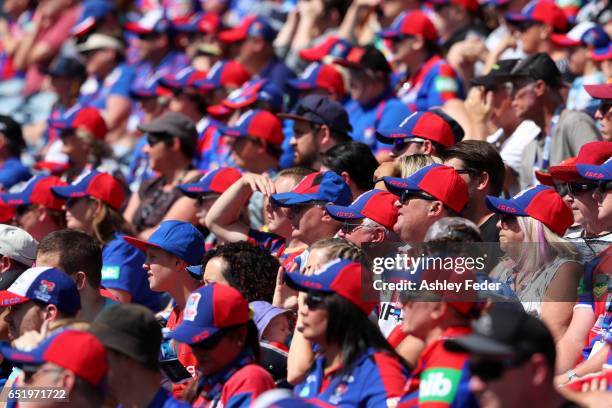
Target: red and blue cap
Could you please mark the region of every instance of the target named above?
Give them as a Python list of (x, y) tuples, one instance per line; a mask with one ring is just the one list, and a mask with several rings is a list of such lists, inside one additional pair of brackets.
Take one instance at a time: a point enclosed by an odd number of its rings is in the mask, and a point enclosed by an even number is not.
[(220, 41), (227, 43), (242, 41), (248, 38), (261, 38), (271, 43), (276, 38), (277, 32), (263, 16), (251, 15), (243, 19), (242, 23), (233, 28), (220, 32), (218, 37)]
[(591, 53), (591, 59), (595, 61), (604, 61), (611, 60), (612, 58), (612, 42), (610, 42), (607, 46), (599, 48), (594, 49)]
[(440, 144), (446, 147), (450, 147), (456, 143), (456, 137), (453, 128), (450, 123), (438, 114), (432, 111), (417, 111), (412, 114), (403, 120), (396, 129), (377, 129), (376, 134), (377, 140), (385, 144), (393, 144), (397, 140), (403, 140), (416, 137), (426, 139)]
[(61, 211), (64, 204), (64, 200), (55, 196), (50, 189), (56, 186), (65, 186), (69, 185), (58, 177), (52, 176), (39, 175), (33, 177), (29, 180), (21, 191), (1, 194), (0, 196), (5, 203), (14, 206), (21, 205), (38, 204), (50, 209)]
[(234, 127), (228, 128), (224, 131), (225, 135), (236, 137), (244, 137), (248, 136), (260, 139), (272, 144), (279, 145), (283, 142), (284, 137), (283, 134), (281, 121), (273, 114), (264, 110), (249, 110), (241, 115)]
[(508, 22), (512, 24), (518, 24), (530, 22), (539, 22), (551, 26), (554, 30), (562, 32), (566, 30), (568, 26), (568, 21), (567, 17), (563, 11), (554, 1), (548, 0), (542, 0), (530, 3), (519, 13), (508, 13), (504, 16)]
[(173, 28), (178, 32), (193, 33), (198, 33), (213, 34), (218, 32), (221, 26), (221, 19), (219, 15), (215, 13), (208, 13), (198, 12), (172, 21)]
[(238, 62), (233, 60), (227, 61), (219, 61), (212, 66), (205, 79), (193, 82), (194, 87), (203, 90), (212, 90), (221, 87), (231, 87), (238, 88), (250, 79), (251, 75), (249, 71), (244, 66)]
[(550, 187), (540, 185), (524, 190), (510, 199), (504, 199), (490, 195), (486, 197), (487, 208), (496, 213), (507, 214), (517, 216), (527, 216), (535, 219), (541, 222), (551, 230), (560, 236), (564, 235), (566, 230), (573, 224), (574, 220), (572, 210), (558, 193)]
[(364, 278), (368, 277), (368, 272), (362, 273), (362, 264), (353, 261), (344, 259), (337, 259), (324, 265), (318, 273), (313, 275), (306, 275), (299, 273), (285, 273), (285, 280), (288, 286), (296, 290), (305, 292), (314, 291), (326, 293), (335, 293), (343, 297), (356, 306), (363, 312), (368, 315), (374, 310), (377, 302), (367, 300), (364, 291), (370, 288), (365, 283)]
[(296, 205), (304, 204), (315, 201), (321, 201), (335, 204), (343, 206), (351, 204), (352, 194), (350, 188), (344, 181), (341, 176), (331, 170), (326, 172), (318, 172), (310, 174), (303, 178), (301, 182), (297, 185), (289, 192), (273, 194), (271, 197), (278, 205), (285, 207), (290, 207)]
[(351, 43), (348, 40), (340, 38), (336, 36), (329, 36), (321, 43), (311, 48), (303, 49), (299, 51), (299, 56), (306, 61), (319, 62), (323, 60), (327, 57), (342, 59), (346, 58), (353, 47)]
[(81, 303), (80, 296), (75, 283), (66, 273), (59, 269), (48, 267), (34, 267), (26, 270), (18, 277), (8, 289), (0, 292), (0, 306), (5, 307), (23, 303), (30, 301), (36, 301), (57, 306), (59, 311), (69, 316), (74, 316), (81, 309)]
[(600, 165), (590, 165), (580, 164), (576, 165), (577, 169), (581, 176), (587, 179), (591, 180), (604, 181), (608, 181), (612, 180), (612, 158), (609, 158), (607, 161)]
[(171, 89), (160, 86), (160, 82), (161, 78), (157, 76), (153, 76), (142, 84), (131, 88), (129, 94), (132, 99), (136, 99), (155, 98), (161, 96), (169, 96), (172, 94)]
[(77, 198), (89, 196), (98, 199), (116, 210), (121, 208), (125, 199), (125, 190), (122, 183), (111, 175), (107, 173), (102, 173), (95, 170), (92, 170), (77, 178), (71, 185), (51, 187), (51, 191), (55, 196), (65, 200), (72, 198)]
[(307, 68), (298, 79), (293, 79), (288, 81), (289, 86), (295, 89), (303, 91), (307, 91), (319, 89), (323, 89), (331, 93), (341, 96), (345, 95), (346, 91), (343, 77), (339, 70), (332, 64), (320, 64), (314, 63)]
[(386, 39), (399, 38), (407, 36), (412, 36), (421, 35), (425, 40), (432, 41), (436, 41), (438, 38), (438, 33), (433, 23), (427, 15), (420, 11), (408, 11), (402, 13), (396, 18), (388, 29), (383, 30), (380, 34), (381, 37)]
[(7, 224), (11, 222), (15, 216), (16, 214), (15, 209), (13, 206), (9, 205), (3, 201), (1, 197), (0, 198), (0, 223)]
[(204, 254), (204, 236), (191, 223), (175, 220), (168, 220), (160, 223), (158, 228), (152, 233), (148, 240), (142, 240), (134, 237), (124, 236), (125, 241), (146, 253), (149, 247), (157, 247), (176, 256), (191, 265), (199, 265)]
[(159, 85), (166, 88), (171, 89), (197, 88), (194, 84), (207, 78), (207, 72), (203, 71), (196, 70), (191, 67), (187, 67), (182, 69), (175, 74), (169, 74), (160, 78), (159, 81)]
[(460, 6), (473, 13), (479, 10), (480, 4), (478, 0), (427, 0), (427, 4), (428, 3), (435, 6), (441, 6), (453, 4)]
[(596, 99), (603, 99), (605, 100), (612, 99), (612, 82), (604, 84), (596, 85), (584, 85), (585, 89), (590, 96)]
[(551, 34), (551, 40), (555, 45), (563, 47), (570, 47), (574, 46), (585, 45), (595, 49), (607, 48), (610, 43), (610, 38), (609, 36), (602, 27), (592, 22), (581, 22), (565, 34)]
[(207, 172), (197, 183), (183, 184), (179, 185), (178, 187), (184, 195), (192, 198), (196, 198), (202, 195), (210, 193), (222, 194), (224, 192), (233, 184), (241, 178), (241, 174), (238, 169), (230, 167), (223, 167)]
[(108, 128), (104, 119), (100, 112), (97, 108), (90, 106), (84, 107), (80, 107), (68, 110), (62, 117), (55, 119), (49, 119), (48, 123), (50, 127), (62, 130), (63, 129), (83, 129), (89, 132), (98, 140), (103, 140), (108, 132)]
[(83, 3), (83, 8), (80, 16), (77, 22), (71, 30), (71, 34), (80, 37), (90, 32), (98, 21), (99, 21), (116, 10), (116, 5), (114, 1), (102, 0), (88, 0)]
[(59, 331), (46, 338), (32, 351), (24, 351), (6, 346), (0, 346), (0, 353), (8, 360), (19, 366), (39, 366), (49, 362), (71, 371), (76, 375), (94, 386), (100, 386), (107, 374), (108, 370), (107, 354), (104, 346), (94, 335), (87, 331), (68, 330)]
[(388, 191), (398, 196), (404, 191), (424, 192), (441, 201), (448, 207), (457, 213), (461, 212), (467, 204), (469, 200), (468, 187), (465, 182), (453, 167), (434, 163), (419, 170), (407, 178), (398, 178), (385, 176), (383, 179)]
[(256, 101), (268, 103), (273, 111), (278, 112), (283, 110), (284, 96), (282, 90), (273, 82), (267, 79), (261, 79), (257, 78), (246, 82), (238, 89), (231, 92), (226, 99), (223, 100), (221, 104), (212, 106), (208, 108), (208, 112), (212, 115), (219, 116), (225, 115), (232, 112), (237, 109), (241, 109), (253, 105)]
[(179, 342), (191, 345), (203, 342), (218, 332), (222, 329), (247, 324), (250, 319), (249, 304), (239, 291), (229, 285), (211, 284), (203, 287), (191, 293), (187, 300), (183, 315), (182, 323), (174, 330), (170, 332), (169, 336)]
[(612, 142), (598, 141), (583, 144), (575, 160), (568, 163), (560, 163), (559, 165), (551, 166), (549, 169), (550, 174), (553, 179), (569, 182), (574, 181), (581, 181), (584, 179), (577, 169), (577, 165), (586, 165), (597, 166), (602, 164), (612, 156)]
[(397, 199), (395, 195), (387, 191), (375, 189), (362, 194), (348, 206), (330, 205), (326, 205), (326, 210), (331, 217), (338, 220), (361, 219), (368, 218), (390, 230), (392, 229), (397, 220), (398, 214), (398, 210), (394, 204)]
[(171, 28), (170, 22), (166, 16), (163, 9), (156, 8), (149, 11), (145, 14), (137, 21), (132, 21), (125, 24), (124, 28), (128, 31), (140, 34), (147, 34), (168, 32)]

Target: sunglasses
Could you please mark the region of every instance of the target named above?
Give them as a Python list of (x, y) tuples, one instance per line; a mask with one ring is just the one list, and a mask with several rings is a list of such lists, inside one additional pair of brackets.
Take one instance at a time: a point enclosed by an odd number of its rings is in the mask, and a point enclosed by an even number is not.
[(612, 181), (600, 181), (598, 185), (597, 190), (602, 195), (610, 191), (612, 191)]
[(344, 234), (349, 234), (362, 227), (363, 227), (362, 223), (361, 221), (357, 222), (352, 222), (348, 220), (344, 220), (341, 229)]
[(150, 33), (141, 33), (137, 34), (138, 39), (141, 40), (145, 41), (149, 41), (157, 39), (161, 35), (160, 33), (152, 32)]
[(603, 115), (605, 115), (609, 112), (612, 107), (612, 101), (610, 101), (602, 100), (597, 110)]
[(591, 192), (597, 188), (599, 184), (595, 183), (586, 183), (568, 182), (567, 185), (568, 193), (573, 196), (577, 195), (578, 194), (587, 192)]
[(158, 143), (164, 141), (168, 140), (172, 138), (171, 136), (164, 133), (149, 133), (146, 135), (146, 139), (149, 146), (152, 147)]
[(36, 209), (38, 205), (34, 204), (22, 204), (24, 205), (19, 205), (15, 208), (15, 212), (17, 217), (22, 217), (27, 213)]
[(412, 138), (398, 139), (394, 140), (392, 149), (394, 153), (402, 152), (403, 151), (412, 143), (422, 144), (426, 140), (419, 138), (414, 137)]
[(423, 192), (406, 190), (402, 192), (400, 196), (400, 200), (399, 200), (401, 204), (405, 204), (410, 200), (416, 198), (416, 199), (420, 199), (428, 201), (434, 201), (437, 199), (436, 198)]
[(196, 198), (196, 202), (199, 206), (203, 206), (205, 202), (212, 201), (210, 200), (215, 200), (220, 196), (217, 194), (206, 194), (199, 196)]
[(216, 333), (207, 339), (199, 343), (195, 344), (191, 346), (193, 349), (208, 350), (215, 348), (221, 341), (224, 337), (225, 332), (223, 331), (225, 330), (221, 330)]
[(471, 375), (475, 376), (485, 382), (488, 382), (500, 379), (506, 370), (518, 367), (526, 361), (525, 359), (516, 359), (514, 360), (502, 360), (469, 362), (469, 368)]
[(562, 197), (566, 197), (569, 192), (569, 190), (567, 184), (568, 183), (558, 183), (554, 182), (554, 188), (557, 193)]
[(90, 197), (86, 196), (82, 197), (70, 198), (68, 198), (65, 203), (66, 208), (68, 208), (68, 209), (73, 207), (77, 204), (82, 201), (90, 201)]
[(315, 310), (322, 307), (324, 301), (324, 297), (320, 295), (317, 295), (312, 293), (308, 293), (305, 298), (304, 302), (306, 306), (307, 306), (309, 310)]
[(502, 224), (508, 225), (515, 222), (516, 221), (516, 217), (515, 215), (505, 214), (501, 214), (500, 216), (500, 220)]

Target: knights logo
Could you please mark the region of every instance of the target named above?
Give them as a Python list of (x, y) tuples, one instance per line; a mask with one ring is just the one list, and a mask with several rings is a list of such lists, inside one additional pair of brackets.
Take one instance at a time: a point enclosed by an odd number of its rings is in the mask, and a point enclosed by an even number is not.
[(39, 300), (46, 302), (48, 302), (51, 297), (51, 294), (56, 286), (54, 282), (52, 282), (45, 280), (41, 280), (41, 281), (38, 287), (34, 292), (34, 297)]

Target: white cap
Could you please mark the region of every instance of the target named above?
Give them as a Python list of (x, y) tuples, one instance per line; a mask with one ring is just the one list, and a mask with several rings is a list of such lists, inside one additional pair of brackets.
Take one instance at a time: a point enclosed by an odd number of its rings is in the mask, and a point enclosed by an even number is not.
[(4, 224), (0, 224), (0, 255), (6, 256), (29, 267), (33, 265), (36, 258), (38, 243), (31, 235), (22, 229), (14, 226)]
[(95, 33), (90, 35), (84, 43), (77, 46), (78, 52), (84, 52), (96, 50), (101, 49), (114, 49), (123, 52), (124, 50), (124, 44), (118, 39), (114, 37), (104, 34)]

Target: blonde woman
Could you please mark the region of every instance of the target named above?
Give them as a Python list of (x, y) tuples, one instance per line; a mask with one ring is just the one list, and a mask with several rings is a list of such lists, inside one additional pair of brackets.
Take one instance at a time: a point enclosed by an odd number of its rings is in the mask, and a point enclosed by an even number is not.
[(52, 193), (65, 200), (66, 222), (68, 228), (81, 231), (95, 238), (102, 248), (102, 260), (101, 285), (122, 303), (138, 303), (148, 307), (154, 311), (160, 310), (160, 295), (150, 290), (147, 275), (143, 267), (145, 260), (145, 254), (124, 240), (123, 235), (134, 235), (133, 230), (119, 211), (125, 199), (124, 187), (122, 183), (108, 173), (101, 173), (94, 170), (72, 185), (52, 188)]
[(487, 205), (491, 211), (501, 214), (500, 220), (497, 225), (500, 229), (500, 246), (507, 256), (491, 273), (492, 277), (508, 284), (520, 299), (526, 311), (539, 317), (547, 324), (555, 339), (559, 339), (565, 332), (570, 322), (575, 298), (582, 267), (576, 260), (577, 252), (573, 245), (562, 238), (566, 230), (573, 222), (572, 212), (559, 194), (549, 187), (537, 186), (520, 193), (511, 199), (503, 199), (492, 196), (486, 196)]
[(407, 156), (403, 156), (393, 161), (381, 163), (374, 173), (375, 188), (386, 190), (386, 186), (382, 180), (383, 176), (397, 177), (406, 178), (410, 176), (420, 169), (434, 163), (442, 164), (442, 160), (439, 158), (434, 156), (423, 154), (415, 154)]

